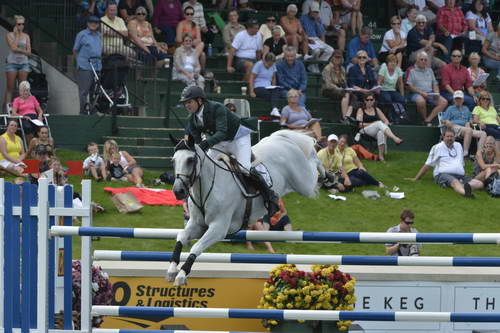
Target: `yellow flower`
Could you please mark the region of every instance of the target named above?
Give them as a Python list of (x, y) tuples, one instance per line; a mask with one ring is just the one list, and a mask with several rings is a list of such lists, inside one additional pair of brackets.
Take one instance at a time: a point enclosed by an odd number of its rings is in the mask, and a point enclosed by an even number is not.
[(293, 307), (294, 307), (292, 303), (287, 303), (287, 308), (289, 309), (293, 309)]
[(284, 308), (284, 304), (282, 303), (277, 303), (277, 305), (276, 305), (278, 309), (283, 309)]
[(308, 295), (304, 297), (304, 302), (306, 303), (310, 303), (312, 301), (312, 297)]

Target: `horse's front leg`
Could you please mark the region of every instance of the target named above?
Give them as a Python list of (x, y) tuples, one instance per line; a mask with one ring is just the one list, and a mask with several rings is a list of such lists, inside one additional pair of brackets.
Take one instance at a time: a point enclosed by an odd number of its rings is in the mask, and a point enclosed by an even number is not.
[(227, 218), (218, 217), (217, 221), (211, 222), (207, 230), (203, 235), (192, 247), (189, 255), (186, 261), (181, 268), (175, 279), (174, 285), (177, 286), (185, 285), (187, 281), (187, 277), (191, 271), (192, 266), (199, 255), (206, 249), (225, 238), (229, 225), (230, 220)]
[(193, 239), (200, 238), (203, 233), (203, 227), (190, 218), (184, 230), (181, 231), (177, 236), (177, 240), (176, 244), (166, 275), (166, 280), (169, 282), (173, 282), (179, 272), (178, 267), (183, 246), (187, 245), (188, 241)]

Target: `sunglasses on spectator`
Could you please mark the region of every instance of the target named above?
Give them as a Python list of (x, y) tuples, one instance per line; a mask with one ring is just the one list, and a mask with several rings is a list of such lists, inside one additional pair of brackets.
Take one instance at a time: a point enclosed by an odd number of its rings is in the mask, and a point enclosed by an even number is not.
[(480, 100), (490, 101), (492, 99), (488, 98), (480, 98)]
[(298, 95), (291, 95), (288, 97), (292, 98), (296, 98), (300, 96)]
[(374, 98), (368, 98), (364, 100), (367, 102), (375, 101), (374, 100)]
[(267, 21), (270, 22), (274, 22), (277, 21), (273, 18), (268, 18)]
[(414, 224), (414, 221), (404, 221), (405, 224), (410, 225)]
[(23, 26), (26, 24), (22, 23), (16, 23), (17, 26)]
[(195, 14), (192, 12), (188, 12), (184, 14), (187, 16), (192, 16)]
[(422, 61), (426, 61), (424, 62), (428, 61), (428, 58), (421, 58), (418, 60)]
[(342, 59), (343, 57), (339, 55), (335, 55), (337, 56), (334, 56), (334, 58), (338, 59)]
[(452, 54), (452, 57), (462, 57), (462, 55), (460, 54)]
[(136, 15), (140, 15), (144, 16), (147, 14), (144, 12), (139, 12), (137, 13), (136, 14)]
[(357, 56), (358, 59), (367, 59), (367, 57), (365, 56)]

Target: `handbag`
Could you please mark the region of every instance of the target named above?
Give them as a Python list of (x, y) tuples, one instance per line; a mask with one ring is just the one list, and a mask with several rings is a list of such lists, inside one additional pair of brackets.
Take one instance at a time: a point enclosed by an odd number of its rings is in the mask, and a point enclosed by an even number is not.
[(140, 211), (144, 207), (131, 192), (126, 192), (124, 193), (118, 193), (112, 196), (111, 200), (120, 213), (124, 214), (128, 213), (132, 213)]

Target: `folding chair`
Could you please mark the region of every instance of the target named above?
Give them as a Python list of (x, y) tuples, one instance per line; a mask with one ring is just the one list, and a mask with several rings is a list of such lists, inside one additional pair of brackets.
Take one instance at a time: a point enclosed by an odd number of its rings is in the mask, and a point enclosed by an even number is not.
[(244, 99), (240, 99), (226, 98), (223, 103), (225, 106), (229, 103), (231, 103), (235, 105), (236, 109), (236, 113), (242, 118), (247, 118), (251, 116), (250, 104), (249, 104), (248, 100)]

